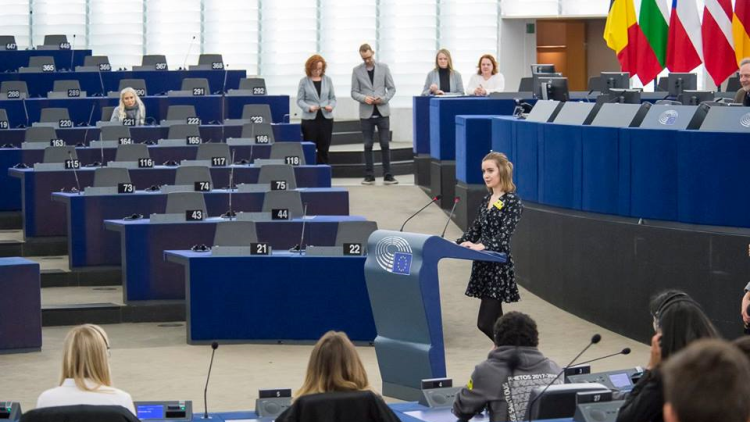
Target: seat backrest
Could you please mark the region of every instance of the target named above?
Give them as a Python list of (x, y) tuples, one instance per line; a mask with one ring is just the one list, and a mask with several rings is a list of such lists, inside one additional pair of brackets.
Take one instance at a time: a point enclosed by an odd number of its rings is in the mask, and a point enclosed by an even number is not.
[[(251, 95), (266, 95), (266, 84), (264, 78), (241, 78), (239, 84), (239, 89), (244, 90), (251, 91)], [(261, 90), (255, 90), (258, 89), (263, 89)]]
[(66, 160), (73, 159), (78, 159), (76, 150), (74, 146), (68, 146), (54, 147), (50, 146), (45, 148), (44, 153), (43, 159), (43, 163), (62, 163)]
[(119, 183), (130, 183), (131, 181), (128, 169), (127, 168), (107, 167), (100, 167), (95, 170), (94, 179), (94, 187), (117, 187)]
[(269, 123), (247, 123), (243, 125), (241, 135), (242, 138), (254, 138), (260, 135), (264, 135), (268, 136), (269, 143), (275, 143), (275, 138), (272, 125)]
[(726, 91), (727, 92), (736, 93), (741, 87), (741, 85), (739, 77), (735, 75), (733, 75), (727, 80)]
[(101, 121), (110, 121), (111, 118), (114, 110), (117, 107), (113, 106), (105, 106), (103, 107), (102, 108), (102, 114)]
[(519, 92), (529, 92), (533, 91), (533, 77), (522, 77), (519, 84), (519, 89), (518, 87)]
[(189, 117), (195, 117), (197, 116), (194, 105), (170, 105), (168, 108), (166, 120), (171, 121), (185, 121)]
[(68, 42), (67, 37), (66, 35), (54, 34), (50, 34), (52, 35), (45, 35), (44, 40), (44, 44), (42, 45), (49, 46), (59, 46), (59, 44)]
[(206, 215), (206, 206), (203, 193), (199, 192), (174, 192), (168, 193), (167, 197), (166, 214), (179, 214), (191, 210), (202, 210), (204, 215)]
[(658, 81), (656, 91), (661, 91), (665, 92), (669, 91), (669, 88), (668, 77), (663, 77), (658, 79)]
[(164, 55), (144, 55), (142, 58), (142, 65), (145, 66), (153, 66), (159, 63), (167, 63), (166, 56)]
[(299, 157), (299, 165), (305, 165), (306, 162), (301, 142), (277, 142), (272, 145), (270, 159), (284, 159), (287, 157)]
[(110, 126), (105, 126), (101, 127), (100, 138), (101, 141), (117, 141), (121, 138), (131, 138), (130, 128), (128, 126), (120, 125), (112, 125)]
[(590, 77), (588, 81), (588, 90), (591, 91), (595, 91), (602, 92), (605, 87), (602, 80), (601, 76), (593, 76), (595, 77)]
[(16, 90), (20, 92), (20, 93), (24, 93), (28, 94), (28, 89), (26, 81), (3, 81), (0, 85), (0, 93), (6, 94), (10, 91)]
[(358, 243), (365, 247), (371, 234), (378, 229), (377, 222), (373, 221), (347, 221), (345, 222), (339, 222), (337, 231), (336, 242), (336, 246), (341, 246), (347, 243)]
[(46, 126), (48, 127), (39, 126), (41, 127), (30, 127), (25, 130), (24, 139), (25, 142), (45, 142), (49, 143), (53, 139), (57, 139), (56, 130), (52, 127)]
[(223, 59), (221, 54), (202, 54), (199, 56), (199, 60), (198, 64), (201, 65), (211, 65), (214, 63), (222, 63), (223, 65)]
[(175, 177), (175, 185), (188, 185), (192, 186), (195, 182), (203, 182), (207, 181), (211, 182), (211, 188), (213, 184), (209, 167), (205, 166), (182, 166), (177, 169)]
[(199, 126), (195, 125), (180, 124), (176, 124), (169, 127), (168, 134), (168, 139), (185, 139), (189, 136), (200, 136)]
[(62, 119), (70, 119), (69, 113), (67, 108), (42, 108), (41, 113), (40, 122), (58, 122)]
[(279, 416), (276, 420), (287, 420), (284, 415), (288, 412), (298, 415), (304, 415), (301, 419), (307, 422), (348, 422), (352, 421), (367, 422), (398, 421), (399, 419), (385, 403), (372, 392), (368, 391), (349, 391), (345, 392), (334, 392), (306, 395), (297, 398), (292, 406)]
[(107, 55), (100, 56), (96, 56), (92, 55), (93, 56), (85, 56), (84, 61), (84, 66), (88, 66), (86, 67), (92, 66), (97, 67), (101, 64), (108, 64), (110, 63)]
[(257, 243), (258, 241), (255, 222), (249, 221), (225, 221), (217, 223), (213, 244), (215, 246), (226, 246), (230, 247), (243, 246), (249, 247), (253, 243)]
[(268, 184), (274, 181), (280, 181), (282, 180), (287, 182), (287, 189), (297, 189), (296, 176), (294, 172), (294, 168), (290, 165), (282, 164), (268, 164), (261, 166), (259, 174), (258, 184)]
[(23, 414), (20, 420), (22, 422), (66, 422), (70, 421), (89, 422), (139, 422), (139, 419), (124, 407), (120, 406), (78, 405), (72, 406), (61, 406), (36, 409), (27, 412)]
[(264, 212), (271, 212), (275, 209), (289, 209), (290, 218), (300, 218), (303, 214), (303, 207), (300, 192), (295, 190), (274, 190), (266, 192), (262, 210)]
[(209, 95), (211, 93), (210, 91), (209, 84), (207, 78), (184, 78), (181, 85), (181, 90), (186, 91), (193, 91), (194, 88), (203, 88), (205, 95)]
[(243, 106), (242, 119), (250, 119), (254, 123), (273, 123), (270, 105), (266, 104), (247, 104)]
[(29, 59), (29, 67), (34, 68), (41, 68), (45, 65), (50, 65), (55, 66), (54, 58), (51, 56), (30, 56)]
[(0, 109), (0, 121), (8, 122), (8, 117), (7, 113), (5, 109)]
[(225, 143), (204, 143), (199, 145), (196, 159), (199, 160), (210, 160), (215, 157), (221, 157), (225, 158), (227, 164), (231, 162), (231, 155), (229, 146)]
[(70, 89), (76, 89), (80, 90), (80, 84), (78, 80), (55, 80), (53, 86), (53, 92), (66, 92)]
[(133, 88), (140, 97), (148, 95), (146, 83), (144, 79), (121, 79), (119, 85), (119, 90), (120, 92), (124, 89), (128, 87)]
[(124, 145), (118, 145), (116, 153), (115, 161), (122, 162), (135, 162), (142, 158), (150, 158), (149, 151), (147, 145), (143, 144), (126, 144)]
[(2, 48), (4, 48), (6, 44), (16, 44), (15, 36), (11, 35), (0, 35), (0, 43), (2, 46)]

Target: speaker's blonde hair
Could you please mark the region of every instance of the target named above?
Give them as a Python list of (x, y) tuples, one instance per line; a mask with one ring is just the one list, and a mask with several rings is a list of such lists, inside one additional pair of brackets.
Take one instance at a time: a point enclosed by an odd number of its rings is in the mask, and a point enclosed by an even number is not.
[[(93, 391), (102, 386), (112, 386), (108, 357), (109, 341), (105, 331), (97, 325), (86, 324), (75, 327), (67, 334), (64, 344), (62, 371), (60, 382), (61, 386), (66, 378), (74, 379), (76, 385), (80, 390)], [(94, 385), (93, 389), (89, 387), (84, 380), (89, 379)]]
[[(513, 169), (514, 167), (505, 154), (497, 152), (491, 152), (482, 159), (482, 162), (487, 161), (494, 161), (498, 167), (500, 182), (500, 190), (507, 193), (516, 191), (516, 186), (513, 181)], [(489, 187), (488, 190), (493, 191)]]
[(329, 331), (321, 337), (315, 346), (311, 354), (304, 383), (296, 393), (296, 397), (311, 394), (339, 391), (359, 391), (371, 389), (365, 369), (354, 346), (345, 333), (341, 332)]

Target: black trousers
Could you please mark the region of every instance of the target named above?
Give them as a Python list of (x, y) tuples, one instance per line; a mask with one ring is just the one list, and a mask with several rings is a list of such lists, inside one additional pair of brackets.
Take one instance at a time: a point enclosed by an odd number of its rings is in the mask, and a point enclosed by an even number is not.
[(329, 164), (329, 150), (332, 137), (333, 123), (333, 119), (326, 119), (319, 109), (315, 119), (311, 120), (302, 120), (301, 127), (302, 128), (303, 140), (315, 143), (317, 152), (316, 159), (317, 164)]

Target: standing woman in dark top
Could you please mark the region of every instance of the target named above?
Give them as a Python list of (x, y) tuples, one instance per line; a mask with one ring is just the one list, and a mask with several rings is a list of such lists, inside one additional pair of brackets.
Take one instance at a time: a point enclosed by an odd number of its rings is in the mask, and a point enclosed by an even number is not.
[(331, 142), (333, 126), (333, 110), (336, 105), (336, 99), (331, 79), (325, 75), (326, 63), (322, 56), (315, 54), (306, 61), (305, 68), (306, 76), (301, 79), (298, 87), (297, 102), (302, 111), (302, 131), (304, 140), (316, 143), (318, 164), (329, 164), (328, 152)]
[(520, 297), (515, 280), (513, 259), (510, 254), (510, 241), (523, 210), (520, 198), (515, 194), (516, 188), (512, 180), (513, 165), (503, 153), (491, 152), (482, 159), (482, 168), (483, 178), (489, 192), (483, 199), (476, 218), (469, 229), (457, 242), (462, 246), (479, 251), (484, 250), (507, 253), (509, 258), (506, 264), (474, 261), (471, 276), (465, 295), (481, 299), (477, 323), (479, 329), (494, 341), (493, 327), (496, 320), (503, 314), (502, 302), (510, 303), (519, 301)]
[(457, 71), (453, 69), (452, 60), (450, 53), (447, 49), (442, 49), (437, 52), (435, 63), (435, 69), (429, 72), (426, 78), (422, 94), (424, 96), (433, 95), (456, 94), (464, 95), (464, 89), (461, 74)]

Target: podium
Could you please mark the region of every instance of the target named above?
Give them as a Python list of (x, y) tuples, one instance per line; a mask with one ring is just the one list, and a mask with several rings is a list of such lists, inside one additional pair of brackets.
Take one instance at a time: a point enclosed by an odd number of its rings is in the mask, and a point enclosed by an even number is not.
[(443, 258), (461, 259), (504, 263), (508, 260), (506, 254), (500, 253), (470, 250), (438, 236), (382, 230), (376, 230), (368, 239), (368, 256), (365, 263), (365, 277), (377, 333), (374, 344), (383, 383), (382, 394), (407, 401), (417, 401), (421, 395), (421, 379), (446, 377), (445, 359), (437, 263)]

